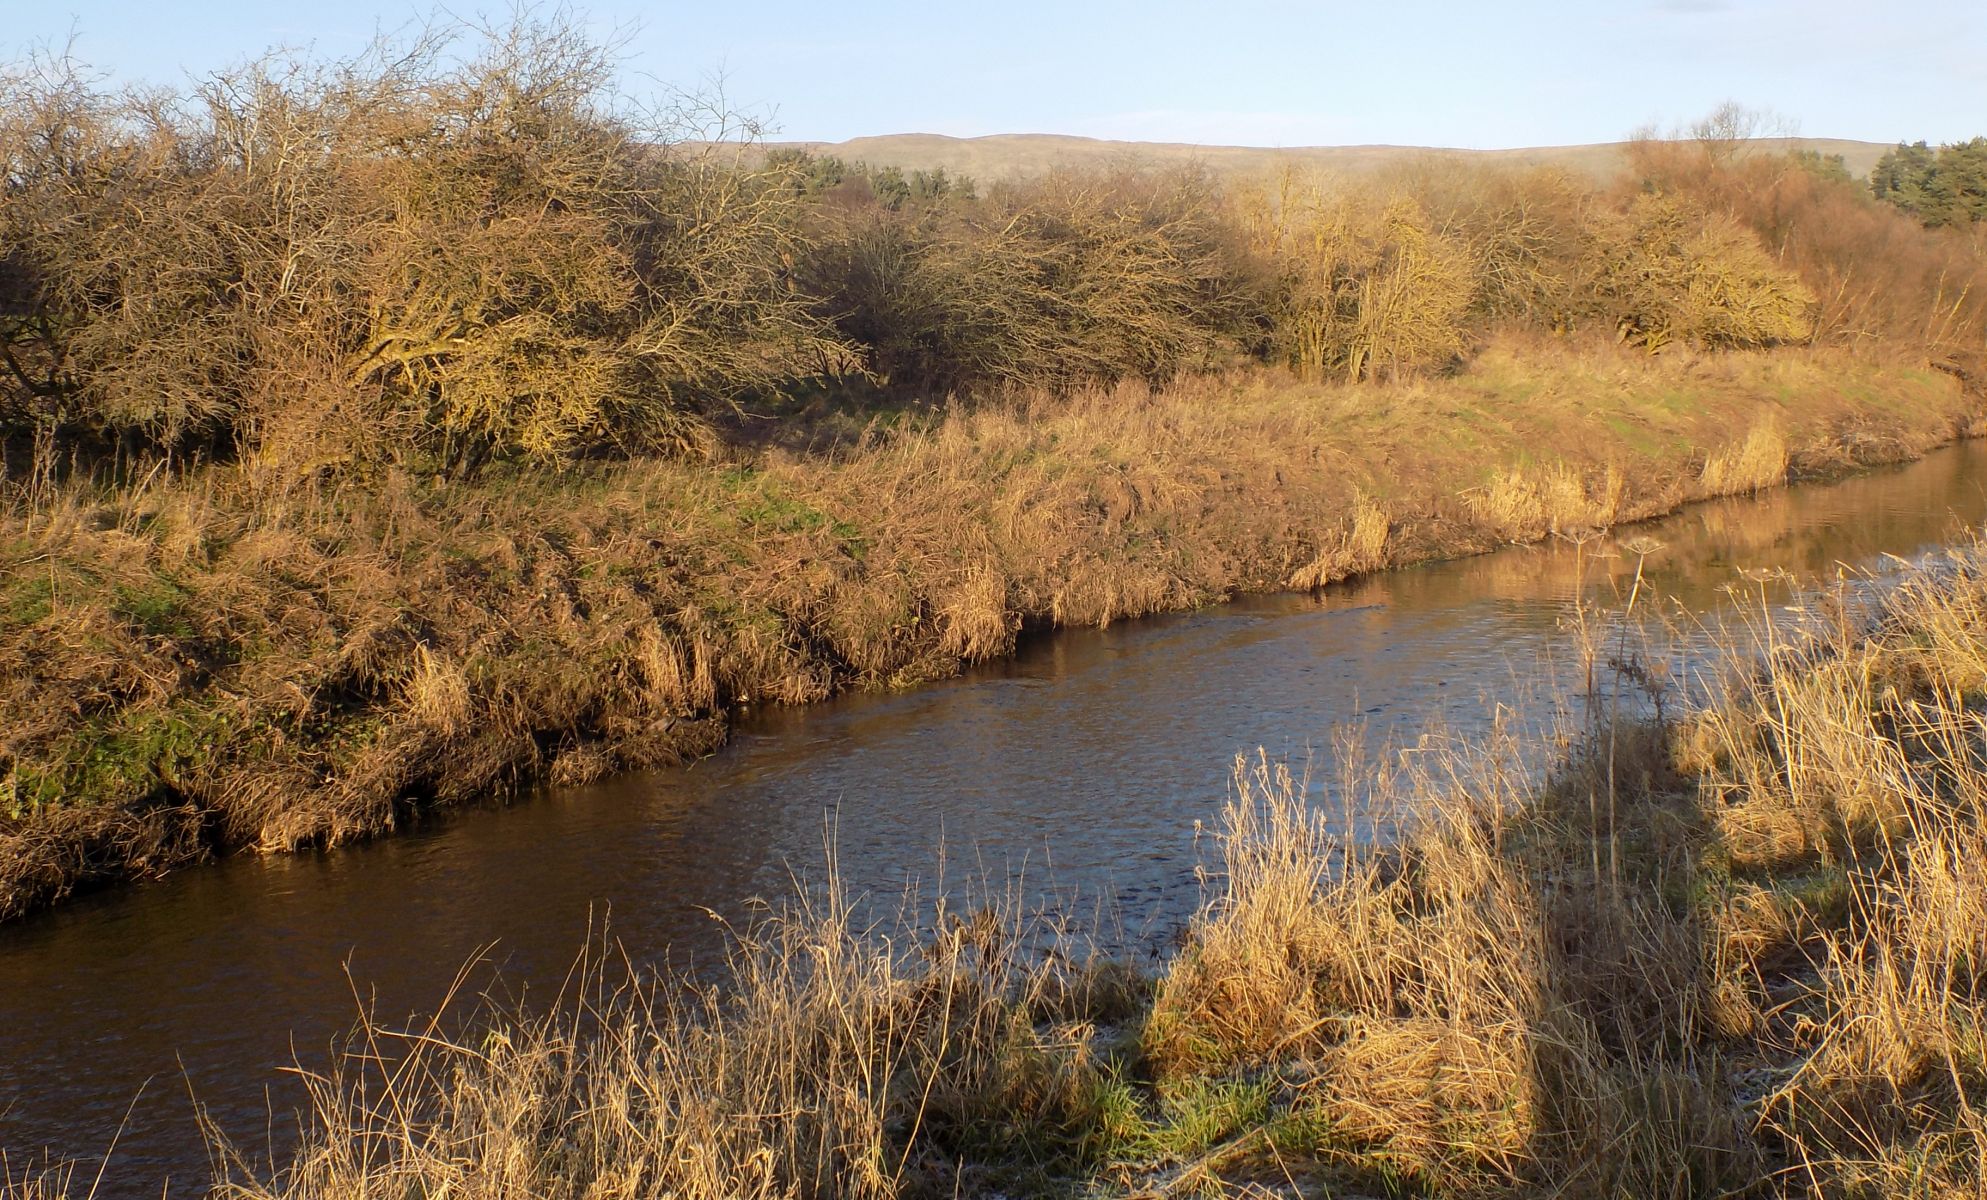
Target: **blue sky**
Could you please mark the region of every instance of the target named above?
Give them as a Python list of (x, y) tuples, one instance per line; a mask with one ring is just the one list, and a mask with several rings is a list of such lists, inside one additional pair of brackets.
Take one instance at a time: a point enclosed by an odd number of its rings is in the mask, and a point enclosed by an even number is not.
[[(603, 0), (574, 6), (599, 31), (633, 29), (624, 47), (630, 80), (694, 85), (721, 75), (730, 104), (771, 117), (784, 138), (832, 140), (891, 132), (1054, 132), (1113, 138), (1266, 145), (1388, 143), (1486, 148), (1615, 140), (1646, 124), (1670, 129), (1729, 99), (1780, 114), (1802, 135), (1941, 142), (1987, 134), (1987, 5), (1978, 0), (1540, 0), (1439, 4), (1394, 0), (1312, 3), (1261, 0), (1040, 3), (1034, 0), (692, 3)], [(367, 0), (298, 5), (230, 0), (0, 0), (0, 51), (76, 34), (79, 56), (121, 78), (174, 82), (283, 43), (337, 56), (358, 49), (377, 28), (394, 28), (437, 10), (430, 6)], [(510, 10), (453, 6), (461, 14)]]

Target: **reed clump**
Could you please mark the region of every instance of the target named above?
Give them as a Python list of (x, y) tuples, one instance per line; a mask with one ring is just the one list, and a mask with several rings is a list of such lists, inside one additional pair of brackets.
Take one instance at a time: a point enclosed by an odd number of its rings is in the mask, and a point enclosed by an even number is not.
[(0, 1154), (0, 1195), (10, 1200), (66, 1200), (70, 1197), (87, 1194), (85, 1182), (78, 1178), (80, 1168), (73, 1163), (32, 1165), (17, 1169)]
[[(1977, 546), (1904, 576), (1871, 612), (1840, 593), (1791, 623), (1764, 575), (1739, 589), (1758, 609), (1725, 637), (1726, 680), (1696, 708), (1679, 716), (1634, 716), (1613, 702), (1595, 706), (1537, 772), (1535, 746), (1499, 733), (1471, 746), (1426, 747), (1341, 788), (1357, 826), (1306, 802), (1306, 782), (1262, 758), (1240, 761), (1225, 820), (1220, 879), (1154, 994), (1139, 1043), (1155, 1090), (1215, 1079), (1264, 1081), (1269, 1093), (1258, 1125), (1199, 1156), (1197, 1183), (1228, 1195), (1256, 1186), (1438, 1195), (1978, 1196), (1983, 1188), (1980, 955), (1987, 942), (1977, 729), (1987, 661), (1987, 590)], [(1630, 691), (1659, 687), (1624, 644), (1602, 646)], [(1397, 823), (1406, 834), (1388, 842), (1358, 832)]]
[[(1401, 843), (1373, 844), (1334, 833), (1289, 775), (1244, 763), (1229, 814), (1224, 879), (1159, 988), (1145, 1034), (1158, 1073), (1269, 1072), (1287, 1085), (1281, 1118), (1308, 1131), (1278, 1139), (1274, 1155), (1237, 1155), (1236, 1173), (1279, 1171), (1312, 1187), (1445, 1195), (1692, 1195), (1743, 1190), (1762, 1168), (1716, 1049), (1699, 914), (1675, 898), (1689, 893), (1693, 833), (1688, 792), (1666, 769), (1661, 738), (1631, 727), (1590, 730), (1569, 746), (1542, 788), (1523, 760), (1528, 748), (1505, 739), (1449, 748), (1382, 775), (1354, 800), (1400, 816), (1413, 830)], [(1605, 804), (1593, 802), (1611, 775), (1633, 781)]]
[(1761, 1125), (1796, 1169), (1836, 1195), (1977, 1195), (1984, 1180), (1978, 1044), (1982, 1000), (1973, 963), (1987, 935), (1980, 874), (1982, 767), (1975, 749), (1987, 616), (1978, 550), (1968, 550), (1899, 586), (1874, 632), (1861, 639), (1832, 628), (1802, 638), (1760, 637), (1767, 665), (1694, 733), (1716, 786), (1739, 799), (1721, 806), (1720, 821), (1734, 866), (1796, 882), (1778, 893), (1783, 955), (1797, 948), (1806, 968), (1790, 1000), (1799, 1017), (1780, 1017), (1784, 1054), (1778, 1088), (1761, 1103)]
[(1517, 466), (1502, 472), (1467, 497), (1471, 515), (1505, 539), (1520, 542), (1536, 541), (1548, 535), (1578, 535), (1610, 529), (1622, 519), (1629, 488), (1626, 474), (1617, 463), (1610, 462), (1598, 470), (1583, 470), (1578, 466), (1563, 461), (1542, 469)]
[(1755, 492), (1785, 483), (1790, 465), (1790, 453), (1784, 438), (1776, 426), (1769, 421), (1753, 428), (1740, 444), (1707, 456), (1699, 475), (1699, 487), (1706, 496), (1722, 496)]
[(1335, 536), (1327, 536), (1317, 557), (1294, 572), (1283, 582), (1292, 589), (1313, 589), (1359, 574), (1384, 568), (1388, 562), (1388, 542), (1391, 531), (1391, 522), (1386, 510), (1369, 497), (1356, 493), (1352, 501), (1352, 512), (1346, 527)]
[(367, 1195), (382, 1189), (481, 1197), (882, 1197), (953, 1194), (970, 1162), (976, 1184), (1026, 1184), (1058, 1155), (1071, 1162), (1099, 1077), (1098, 1026), (1129, 1003), (1108, 978), (1077, 963), (1034, 964), (1011, 907), (947, 919), (922, 938), (865, 930), (850, 899), (831, 887), (740, 934), (717, 984), (646, 984), (597, 961), (580, 963), (571, 992), (547, 1015), (523, 1022), (503, 1019), (483, 1033), (451, 1039), (432, 1026), (398, 1034), (367, 1022), (358, 1049), (324, 1073), (308, 1075), (310, 1130), (293, 1160), (273, 1177), (257, 1178), (233, 1153), (216, 1195), (267, 1198)]

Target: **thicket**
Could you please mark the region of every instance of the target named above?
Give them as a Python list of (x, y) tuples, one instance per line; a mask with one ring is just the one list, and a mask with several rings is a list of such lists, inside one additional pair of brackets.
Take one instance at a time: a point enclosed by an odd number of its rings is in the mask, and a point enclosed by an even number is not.
[(807, 227), (814, 248), (804, 280), (823, 320), (859, 351), (863, 366), (881, 383), (926, 394), (1014, 385), (1057, 387), (1135, 377), (1157, 382), (1188, 368), (1226, 360), (1246, 343), (1252, 307), (1246, 259), (1223, 215), (1221, 196), (1211, 177), (1197, 171), (1154, 176), (1125, 171), (1099, 175), (1056, 173), (1035, 181), (994, 186), (983, 196), (960, 188), (901, 193), (877, 185), (876, 175), (858, 176), (824, 196)]
[(802, 391), (929, 396), (1144, 380), (1253, 360), (1347, 380), (1445, 370), (1501, 326), (1594, 331), (1655, 352), (1675, 342), (1712, 350), (1826, 339), (1903, 338), (1943, 356), (1978, 343), (1977, 254), (1795, 159), (1737, 154), (1703, 142), (1650, 145), (1633, 178), (1612, 189), (1553, 172), (1423, 171), (1357, 184), (1293, 173), (1266, 183), (1228, 183), (1204, 171), (1071, 173), (990, 185), (753, 149), (753, 128), (696, 99), (646, 106), (619, 91), (614, 56), (570, 27), (526, 20), (507, 27), (436, 29), (339, 63), (277, 55), (174, 89), (114, 90), (73, 60), (47, 54), (0, 70), (0, 433), (11, 474), (45, 480), (71, 461), (240, 458), (277, 481), (381, 461), (464, 476), (496, 457), (563, 463), (581, 455), (710, 449), (714, 415), (743, 402)]
[(1987, 264), (1976, 242), (1958, 229), (1929, 229), (1893, 205), (1880, 203), (1819, 159), (1747, 153), (1743, 144), (1699, 138), (1683, 140), (1642, 139), (1631, 148), (1630, 184), (1644, 194), (1669, 196), (1749, 233), (1773, 263), (1799, 280), (1815, 300), (1807, 313), (1816, 343), (1854, 347), (1908, 347), (1942, 368), (1977, 375), (1987, 346)]
[(0, 397), (0, 421), (51, 444), (102, 438), (155, 452), (209, 451), (264, 455), (298, 466), (357, 458), (379, 447), (416, 452), (464, 472), (496, 453), (558, 459), (604, 437), (638, 449), (682, 441), (702, 405), (820, 369), (840, 352), (787, 281), (800, 246), (788, 168), (750, 165), (736, 142), (689, 138), (716, 132), (693, 106), (646, 114), (612, 93), (613, 57), (568, 29), (524, 24), (480, 35), (471, 49), (438, 32), (337, 65), (273, 57), (209, 79), (184, 92), (109, 93), (71, 61), (41, 59), (1, 75), (0, 344), (11, 385)]

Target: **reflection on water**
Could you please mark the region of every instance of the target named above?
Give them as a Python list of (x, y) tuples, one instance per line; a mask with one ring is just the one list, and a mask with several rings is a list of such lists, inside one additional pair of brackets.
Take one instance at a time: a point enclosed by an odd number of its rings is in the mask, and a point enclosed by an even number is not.
[[(1280, 756), (1326, 745), (1335, 726), (1364, 721), (1374, 741), (1409, 740), (1436, 721), (1469, 728), (1490, 696), (1523, 690), (1569, 652), (1560, 626), (1580, 582), (1602, 598), (1627, 584), (1634, 556), (1559, 544), (1406, 570), (1309, 595), (1250, 598), (1218, 609), (1036, 639), (1013, 660), (931, 687), (764, 714), (743, 725), (726, 751), (691, 767), (543, 794), (506, 811), (469, 812), (377, 845), (320, 856), (239, 861), (96, 897), (0, 930), (0, 1143), (14, 1154), (98, 1155), (140, 1088), (104, 1193), (158, 1195), (160, 1178), (205, 1179), (189, 1088), (225, 1130), (255, 1146), (268, 1142), (271, 1106), (286, 1112), (295, 1094), (278, 1067), (319, 1062), (362, 1000), (388, 1016), (432, 1008), (467, 958), (485, 951), (510, 988), (555, 988), (599, 913), (638, 961), (708, 962), (721, 948), (721, 923), (791, 889), (793, 872), (818, 876), (828, 835), (852, 884), (882, 896), (938, 887), (937, 869), (1074, 898), (1079, 911), (1114, 896), (1105, 918), (1130, 935), (1162, 935), (1194, 899), (1195, 827), (1219, 812), (1231, 756), (1259, 745)], [(1987, 446), (1967, 445), (1893, 472), (1702, 507), (1629, 534), (1661, 543), (1644, 576), (1654, 598), (1691, 614), (1716, 614), (1742, 567), (1824, 576), (1919, 552), (1987, 516)]]

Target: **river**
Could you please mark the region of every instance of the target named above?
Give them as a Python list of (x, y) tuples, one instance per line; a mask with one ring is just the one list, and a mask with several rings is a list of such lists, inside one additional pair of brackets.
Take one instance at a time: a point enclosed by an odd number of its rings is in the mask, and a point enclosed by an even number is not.
[[(1136, 952), (1157, 952), (1195, 902), (1196, 829), (1218, 815), (1233, 755), (1259, 747), (1294, 758), (1329, 744), (1335, 728), (1363, 723), (1369, 745), (1411, 741), (1432, 728), (1471, 730), (1500, 698), (1551, 696), (1541, 682), (1572, 655), (1565, 627), (1579, 583), (1604, 604), (1620, 589), (1633, 556), (1598, 560), (1560, 542), (1386, 573), (1312, 594), (1253, 597), (1204, 611), (1030, 638), (1013, 658), (935, 685), (750, 716), (723, 751), (691, 766), (533, 794), (520, 803), (454, 812), (387, 841), (331, 853), (242, 859), (80, 899), (0, 930), (0, 1141), (17, 1169), (45, 1154), (96, 1160), (118, 1134), (100, 1196), (195, 1195), (208, 1176), (195, 1105), (252, 1152), (286, 1144), (297, 1087), (284, 1066), (321, 1066), (364, 1002), (387, 1018), (433, 1010), (466, 960), (483, 957), (472, 981), (534, 996), (558, 985), (583, 943), (602, 923), (638, 964), (714, 962), (724, 925), (791, 891), (795, 875), (818, 880), (830, 838), (845, 879), (875, 897), (936, 889), (972, 877), (1058, 902)], [(1964, 443), (1902, 468), (1707, 505), (1625, 532), (1662, 545), (1646, 560), (1649, 606), (1714, 622), (1736, 602), (1729, 591), (1743, 569), (1783, 569), (1807, 578), (1876, 571), (1929, 551), (1987, 519), (1987, 443)]]

